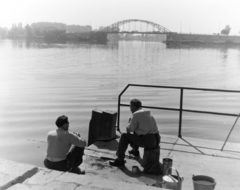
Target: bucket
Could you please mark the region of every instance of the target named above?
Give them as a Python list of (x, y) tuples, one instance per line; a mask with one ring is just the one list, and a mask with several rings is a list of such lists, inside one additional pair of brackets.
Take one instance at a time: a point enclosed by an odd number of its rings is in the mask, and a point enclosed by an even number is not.
[(163, 188), (175, 190), (181, 190), (182, 187), (183, 177), (180, 177), (178, 171), (173, 167), (171, 167), (167, 169), (167, 174), (171, 169), (171, 171), (174, 170), (176, 171), (177, 175), (167, 175), (163, 176), (162, 181), (163, 182), (158, 182), (159, 184), (163, 184), (162, 185), (161, 187)]
[(195, 176), (193, 175), (192, 179), (194, 188), (194, 190), (214, 190), (215, 186), (216, 186), (216, 182), (215, 179), (212, 178), (208, 176), (201, 175)]
[(172, 167), (173, 161), (171, 158), (163, 158), (163, 175), (171, 174), (172, 170), (171, 172), (171, 168), (168, 172), (167, 174), (167, 170)]

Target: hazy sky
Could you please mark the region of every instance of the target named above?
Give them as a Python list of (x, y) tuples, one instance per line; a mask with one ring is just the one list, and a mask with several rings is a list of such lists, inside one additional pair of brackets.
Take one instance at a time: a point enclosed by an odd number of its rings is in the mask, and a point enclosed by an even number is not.
[(129, 19), (138, 19), (151, 21), (161, 25), (174, 32), (195, 33), (200, 33), (207, 34), (218, 33), (228, 24), (232, 29), (230, 34), (235, 35), (240, 35), (240, 0), (0, 0), (0, 26), (9, 28), (10, 29), (13, 23), (22, 22), (23, 26), (37, 22), (59, 22), (67, 24), (90, 25), (94, 28), (98, 28), (100, 26), (108, 26), (119, 21)]

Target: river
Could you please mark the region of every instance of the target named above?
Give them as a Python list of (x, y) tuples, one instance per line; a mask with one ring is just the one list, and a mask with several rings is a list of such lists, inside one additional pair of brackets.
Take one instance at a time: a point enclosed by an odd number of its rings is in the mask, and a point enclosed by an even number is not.
[[(88, 128), (92, 110), (96, 109), (117, 111), (118, 96), (127, 84), (138, 84), (203, 88), (234, 90), (240, 90), (240, 47), (216, 46), (167, 46), (163, 43), (157, 42), (129, 41), (109, 42), (105, 44), (50, 44), (42, 42), (32, 42), (4, 40), (0, 40), (0, 157), (41, 166), (46, 153), (46, 136), (47, 132), (56, 128), (55, 121), (57, 117), (63, 114), (69, 116), (70, 130), (80, 132), (83, 138), (88, 139)], [(236, 118), (232, 117), (184, 113), (183, 118), (182, 135), (192, 137), (224, 141)], [(235, 114), (240, 113), (240, 94), (230, 94), (198, 92), (186, 92), (184, 102), (185, 108), (197, 109), (208, 111), (225, 112)], [(128, 104), (132, 98), (139, 98), (146, 105), (179, 108), (179, 92), (172, 90), (137, 88), (131, 88), (123, 95), (122, 102)], [(178, 112), (152, 110), (158, 124), (161, 134), (178, 135)], [(121, 111), (120, 128), (123, 132), (130, 113), (129, 108), (123, 107)], [(235, 127), (228, 141), (239, 142), (240, 128), (240, 120)]]

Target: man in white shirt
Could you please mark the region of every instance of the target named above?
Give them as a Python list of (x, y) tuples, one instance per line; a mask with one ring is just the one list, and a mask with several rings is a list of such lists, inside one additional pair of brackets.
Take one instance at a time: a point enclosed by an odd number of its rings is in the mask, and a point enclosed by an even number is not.
[(121, 136), (118, 147), (117, 152), (117, 159), (113, 161), (110, 161), (110, 165), (115, 166), (124, 166), (125, 164), (124, 157), (125, 159), (125, 153), (129, 144), (133, 148), (129, 153), (134, 155), (135, 156), (139, 156), (139, 147), (151, 149), (152, 148), (157, 148), (159, 145), (160, 141), (160, 137), (158, 128), (155, 120), (150, 111), (146, 109), (142, 108), (142, 104), (140, 100), (136, 99), (134, 99), (130, 101), (130, 109), (132, 113), (132, 118), (130, 118), (128, 126), (126, 128), (127, 133), (123, 133)]
[(44, 165), (49, 169), (51, 169), (61, 171), (68, 171), (74, 173), (80, 174), (84, 174), (86, 172), (79, 170), (81, 169), (77, 167), (82, 163), (82, 158), (84, 154), (84, 149), (87, 145), (85, 139), (81, 138), (79, 133), (76, 133), (68, 131), (69, 127), (69, 124), (68, 117), (64, 115), (58, 117), (56, 121), (57, 129), (52, 131), (48, 132), (47, 139), (47, 143), (48, 143), (46, 159), (44, 161)]

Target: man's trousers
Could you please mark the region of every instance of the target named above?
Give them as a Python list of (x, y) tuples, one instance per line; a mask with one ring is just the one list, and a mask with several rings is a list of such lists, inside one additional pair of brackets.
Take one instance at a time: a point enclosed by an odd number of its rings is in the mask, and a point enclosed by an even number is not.
[(71, 149), (67, 155), (67, 158), (65, 160), (57, 162), (53, 162), (47, 159), (47, 157), (44, 161), (44, 164), (46, 168), (61, 171), (69, 171), (69, 172), (73, 171), (81, 164), (83, 160), (82, 158), (84, 154), (84, 148), (76, 147), (75, 145), (75, 147)]
[(139, 147), (151, 149), (152, 148), (157, 148), (159, 145), (160, 141), (160, 137), (159, 133), (154, 134), (140, 135), (127, 133), (123, 133), (121, 136), (118, 147), (117, 151), (117, 155), (119, 160), (124, 160), (125, 156), (125, 153), (129, 144), (131, 145), (131, 146), (134, 150), (138, 150)]

